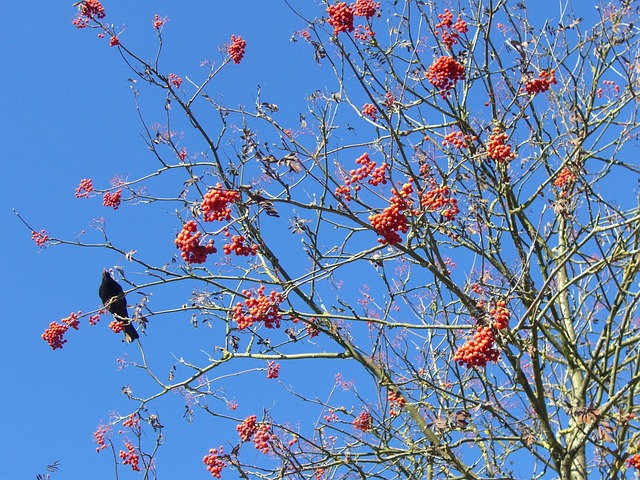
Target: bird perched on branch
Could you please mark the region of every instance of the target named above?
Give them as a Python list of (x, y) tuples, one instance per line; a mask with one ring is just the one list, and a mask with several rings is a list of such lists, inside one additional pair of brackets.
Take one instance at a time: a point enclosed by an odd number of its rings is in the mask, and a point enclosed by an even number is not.
[(125, 337), (125, 341), (129, 343), (140, 337), (131, 323), (128, 313), (126, 299), (122, 287), (114, 280), (106, 269), (104, 269), (101, 284), (99, 288), (99, 295), (103, 304), (114, 317), (123, 327)]

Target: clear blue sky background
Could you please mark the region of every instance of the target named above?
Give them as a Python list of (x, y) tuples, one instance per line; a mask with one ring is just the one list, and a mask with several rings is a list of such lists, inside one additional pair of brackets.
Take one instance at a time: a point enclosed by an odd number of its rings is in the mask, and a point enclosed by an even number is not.
[[(11, 211), (15, 207), (36, 230), (45, 229), (52, 235), (71, 239), (88, 228), (92, 218), (104, 216), (115, 241), (130, 249), (154, 238), (152, 208), (122, 208), (116, 212), (102, 207), (100, 199), (75, 200), (74, 191), (81, 178), (93, 178), (96, 186), (104, 187), (114, 174), (135, 176), (149, 170), (151, 157), (142, 140), (127, 77), (132, 76), (108, 41), (98, 39), (95, 31), (78, 30), (70, 23), (75, 14), (70, 2), (4, 2), (0, 8), (2, 110), (0, 125), (4, 138), (0, 177), (0, 220), (5, 230), (0, 239), (4, 260), (0, 292), (4, 341), (1, 352), (3, 391), (0, 400), (0, 479), (35, 478), (50, 462), (61, 461), (61, 469), (53, 478), (112, 478), (112, 460), (107, 453), (96, 454), (91, 435), (100, 420), (107, 420), (111, 411), (127, 412), (134, 406), (119, 393), (122, 386), (135, 382), (139, 375), (130, 369), (119, 371), (115, 361), (126, 353), (140, 355), (135, 345), (126, 346), (106, 328), (107, 319), (92, 329), (85, 322), (79, 332), (70, 332), (65, 349), (53, 352), (40, 336), (49, 323), (78, 310), (88, 311), (99, 307), (97, 291), (102, 269), (125, 261), (98, 249), (55, 247), (39, 253), (28, 232)], [(263, 100), (279, 104), (293, 124), (305, 107), (304, 95), (327, 84), (328, 68), (322, 72), (312, 58), (310, 46), (288, 41), (294, 31), (305, 27), (282, 2), (252, 0), (229, 2), (193, 1), (104, 1), (108, 22), (127, 26), (121, 40), (135, 51), (153, 55), (156, 35), (150, 24), (155, 13), (170, 18), (164, 30), (166, 71), (202, 79), (201, 59), (221, 60), (218, 48), (235, 33), (247, 39), (247, 54), (241, 65), (229, 68), (216, 84), (230, 104), (251, 103), (258, 83), (263, 87)], [(161, 478), (210, 478), (201, 463), (202, 455), (234, 434), (211, 430), (212, 423), (196, 410), (196, 421), (185, 429), (181, 416), (182, 400), (177, 397), (163, 401), (167, 414), (160, 418), (167, 427), (168, 445), (161, 451), (158, 465)], [(179, 344), (171, 329), (160, 327), (144, 343), (160, 344), (180, 356), (188, 346)], [(264, 387), (258, 406), (277, 396), (277, 390)], [(323, 9), (312, 2), (302, 2), (311, 14), (320, 15)], [(557, 1), (546, 1), (549, 15), (557, 15)], [(262, 412), (243, 405), (239, 416)], [(149, 113), (163, 109), (148, 97)], [(595, 2), (586, 2), (581, 6), (590, 15)], [(122, 469), (120, 478), (136, 478), (128, 469)], [(236, 392), (252, 388), (236, 381)]]

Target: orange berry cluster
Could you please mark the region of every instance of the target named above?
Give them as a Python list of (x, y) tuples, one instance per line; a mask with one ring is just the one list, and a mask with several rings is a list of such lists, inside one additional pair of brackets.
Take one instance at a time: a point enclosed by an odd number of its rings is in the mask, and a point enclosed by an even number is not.
[(335, 194), (347, 201), (351, 201), (351, 185), (354, 184), (354, 190), (359, 191), (361, 187), (356, 183), (365, 179), (370, 176), (368, 183), (374, 186), (387, 183), (386, 174), (387, 164), (383, 163), (381, 166), (376, 168), (376, 162), (372, 161), (366, 152), (354, 161), (361, 166), (359, 168), (350, 170), (349, 173), (350, 177), (344, 180), (344, 185), (336, 188)]
[(406, 233), (409, 228), (406, 217), (404, 212), (410, 208), (410, 200), (408, 200), (409, 195), (413, 193), (412, 178), (398, 191), (396, 190), (390, 200), (390, 206), (386, 208), (380, 213), (369, 216), (369, 220), (373, 228), (382, 238), (377, 239), (379, 243), (393, 245), (400, 243), (403, 240), (397, 232)]
[(75, 198), (87, 198), (93, 190), (92, 181), (91, 179), (82, 179), (75, 192)]
[(231, 35), (231, 44), (227, 50), (228, 54), (235, 64), (239, 64), (245, 53), (246, 41), (240, 36)]
[(406, 404), (406, 399), (399, 393), (391, 390), (387, 390), (387, 398), (389, 403), (391, 407), (390, 410), (390, 415), (395, 416), (399, 415), (400, 411)]
[(505, 143), (509, 136), (498, 127), (495, 127), (492, 134), (490, 134), (487, 144), (487, 156), (495, 161), (499, 163), (506, 163), (516, 158), (516, 154), (511, 151), (511, 146), (506, 144)]
[(120, 450), (119, 457), (123, 460), (123, 464), (130, 464), (133, 471), (140, 471), (139, 465), (139, 455), (135, 451), (135, 447), (129, 442), (125, 442), (125, 447), (128, 451)]
[(564, 190), (567, 190), (571, 188), (577, 179), (577, 178), (568, 167), (564, 167), (560, 172), (554, 182), (555, 186)]
[(390, 92), (386, 92), (385, 95), (384, 105), (389, 108), (391, 108), (394, 104), (396, 100), (394, 95)]
[(140, 430), (140, 419), (138, 415), (134, 413), (130, 415), (127, 419), (123, 421), (122, 426), (125, 427), (129, 428), (133, 430)]
[(447, 221), (451, 221), (455, 220), (455, 216), (460, 212), (457, 204), (457, 200), (453, 198), (451, 190), (446, 185), (438, 186), (432, 177), (430, 180), (430, 188), (421, 194), (420, 199), (421, 206), (425, 208), (428, 211), (434, 211), (442, 208), (441, 214)]
[(445, 99), (449, 91), (457, 81), (464, 78), (464, 67), (458, 63), (455, 59), (447, 56), (440, 56), (429, 68), (429, 70), (426, 75), (430, 83), (435, 87), (441, 90), (441, 97)]
[(336, 36), (341, 32), (350, 32), (354, 30), (354, 11), (348, 6), (346, 2), (340, 2), (326, 8), (329, 16), (328, 22), (334, 29), (334, 35)]
[(265, 454), (268, 454), (270, 449), (269, 443), (274, 436), (271, 430), (270, 425), (265, 424), (261, 424), (255, 433), (253, 437), (253, 442), (255, 448)]
[(320, 334), (320, 330), (318, 328), (315, 324), (318, 320), (314, 317), (313, 316), (310, 320), (311, 323), (307, 324), (306, 327), (306, 331), (309, 337), (309, 338), (313, 338), (319, 335)]
[(207, 466), (207, 470), (211, 473), (213, 477), (217, 478), (221, 478), (222, 469), (228, 465), (220, 458), (224, 453), (222, 445), (219, 449), (210, 449), (208, 454), (203, 459), (203, 463)]
[(253, 436), (256, 432), (258, 428), (257, 423), (257, 419), (256, 415), (252, 415), (247, 417), (243, 422), (236, 426), (236, 429), (240, 437), (243, 442), (247, 442), (251, 440)]
[(102, 450), (107, 448), (107, 446), (104, 439), (105, 435), (109, 433), (110, 429), (107, 427), (100, 425), (97, 429), (93, 434), (93, 440), (97, 443), (98, 447), (96, 447), (96, 453), (98, 453)]
[(46, 341), (53, 350), (59, 349), (63, 348), (64, 343), (67, 343), (67, 340), (63, 338), (65, 334), (69, 327), (65, 325), (55, 322), (51, 322), (49, 326), (42, 335), (41, 338)]
[(442, 146), (446, 146), (450, 144), (459, 149), (468, 148), (471, 144), (477, 140), (477, 137), (463, 134), (461, 131), (457, 131), (446, 134), (442, 142)]
[(435, 25), (435, 29), (442, 39), (442, 42), (446, 48), (451, 48), (453, 45), (458, 43), (459, 35), (461, 33), (466, 33), (468, 29), (466, 22), (459, 17), (457, 19), (455, 23), (452, 22), (453, 16), (449, 9), (445, 9), (443, 13), (438, 15), (440, 22)]
[(365, 17), (366, 19), (370, 19), (375, 15), (381, 4), (380, 2), (375, 2), (372, 0), (356, 0), (356, 3), (351, 5), (351, 8), (355, 16)]
[(70, 327), (78, 331), (79, 327), (79, 322), (78, 318), (81, 313), (81, 310), (76, 313), (72, 312), (69, 317), (63, 318), (60, 323), (55, 322), (51, 322), (49, 326), (41, 336), (42, 339), (46, 341), (53, 350), (62, 349), (67, 340), (63, 338), (65, 333), (66, 333)]
[(627, 465), (636, 469), (640, 469), (640, 453), (636, 453), (636, 454), (630, 456), (626, 461)]
[(49, 237), (45, 230), (41, 230), (40, 232), (32, 231), (31, 239), (35, 242), (38, 247), (43, 247), (48, 243), (49, 239)]
[[(233, 253), (238, 256), (247, 256), (251, 255), (255, 256), (259, 248), (257, 245), (248, 246), (243, 243), (247, 240), (243, 235), (235, 236), (235, 235), (231, 237), (231, 243), (226, 244), (223, 246), (223, 250), (226, 255)], [(228, 236), (228, 232), (225, 232), (225, 236)]]
[(89, 20), (93, 20), (94, 18), (101, 19), (106, 16), (103, 6), (98, 0), (85, 0), (80, 3), (77, 17), (71, 23), (79, 29), (84, 28), (88, 26)]
[(548, 91), (552, 83), (553, 84), (557, 84), (555, 73), (555, 69), (551, 69), (549, 72), (545, 71), (540, 72), (539, 78), (528, 81), (525, 84), (525, 89), (528, 94), (533, 94), (542, 93)]
[(76, 312), (78, 313), (71, 313), (69, 317), (64, 318), (60, 321), (67, 325), (76, 330), (80, 329), (79, 328), (79, 322), (78, 318), (81, 313), (81, 311)]
[(157, 30), (159, 30), (163, 27), (167, 20), (167, 18), (165, 17), (161, 17), (157, 14), (155, 14), (152, 23), (153, 27)]
[(173, 73), (169, 73), (169, 83), (175, 87), (176, 88), (180, 88), (182, 81), (181, 77)]
[(213, 239), (209, 240), (208, 244), (204, 245), (200, 245), (200, 238), (203, 232), (197, 231), (197, 225), (194, 220), (190, 220), (183, 225), (183, 229), (178, 235), (175, 241), (176, 246), (181, 252), (182, 257), (188, 264), (200, 264), (205, 262), (208, 254), (216, 253), (217, 249), (213, 245)]
[[(616, 85), (615, 81), (608, 80), (604, 80), (602, 83), (608, 87), (613, 86), (615, 91), (615, 98), (619, 98), (620, 86)], [(601, 98), (603, 93), (603, 88), (602, 87), (598, 88), (597, 93), (598, 98)]]
[(276, 379), (279, 377), (279, 373), (280, 365), (274, 362), (275, 361), (270, 361), (268, 362), (267, 373), (267, 379)]
[(369, 432), (372, 428), (372, 418), (369, 412), (363, 411), (356, 417), (352, 423), (353, 428), (360, 431), (365, 432)]
[(374, 122), (377, 120), (377, 109), (375, 105), (368, 103), (367, 103), (363, 105), (361, 112), (364, 115), (368, 117)]
[(117, 36), (111, 36), (110, 38), (109, 45), (110, 47), (114, 47), (120, 45), (120, 42)]
[(124, 323), (117, 320), (114, 320), (109, 323), (108, 328), (110, 328), (113, 332), (117, 334), (123, 331), (124, 329)]
[(359, 40), (366, 41), (370, 39), (371, 38), (375, 37), (375, 32), (367, 25), (359, 25), (356, 29), (354, 33), (354, 37)]
[(496, 362), (499, 357), (499, 352), (493, 348), (494, 342), (494, 337), (493, 332), (490, 327), (482, 326), (478, 326), (475, 333), (472, 338), (456, 351), (454, 355), (454, 359), (459, 365), (469, 367), (474, 366), (483, 367), (489, 362)]
[(111, 207), (115, 210), (117, 210), (121, 203), (121, 194), (123, 190), (119, 189), (113, 193), (106, 192), (103, 197), (103, 205), (106, 207)]
[(496, 302), (495, 306), (489, 310), (489, 313), (493, 319), (492, 327), (498, 330), (502, 330), (508, 327), (511, 314), (506, 305), (506, 300), (500, 300)]
[(240, 193), (232, 190), (224, 190), (219, 182), (214, 188), (209, 190), (205, 195), (203, 199), (202, 206), (204, 221), (207, 222), (212, 222), (216, 220), (231, 220), (231, 209), (228, 204), (238, 201), (240, 197)]
[(240, 330), (249, 327), (258, 322), (263, 322), (266, 328), (279, 328), (282, 316), (279, 311), (279, 306), (282, 301), (282, 295), (275, 291), (270, 292), (269, 296), (264, 295), (265, 286), (261, 285), (257, 291), (257, 296), (254, 297), (252, 292), (243, 289), (242, 294), (247, 296), (244, 302), (238, 302), (232, 309), (233, 315), (233, 319), (237, 324)]

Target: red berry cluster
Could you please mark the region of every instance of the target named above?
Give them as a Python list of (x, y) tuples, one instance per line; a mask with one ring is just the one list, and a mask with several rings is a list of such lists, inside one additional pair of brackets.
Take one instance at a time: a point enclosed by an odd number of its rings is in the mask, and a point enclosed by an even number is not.
[(457, 204), (457, 200), (453, 198), (451, 190), (446, 185), (438, 186), (433, 178), (430, 178), (430, 188), (420, 195), (420, 204), (428, 211), (433, 211), (441, 209), (441, 214), (447, 221), (451, 221), (455, 220), (455, 216), (460, 212)]
[(110, 47), (114, 47), (120, 45), (120, 42), (117, 36), (113, 35), (110, 38), (109, 45)]
[(309, 338), (313, 338), (319, 335), (320, 334), (320, 330), (318, 328), (315, 324), (318, 320), (314, 317), (312, 317), (306, 327), (306, 331), (309, 337)]
[(72, 22), (78, 29), (84, 28), (88, 25), (89, 21), (95, 18), (100, 19), (104, 18), (106, 14), (102, 5), (98, 0), (83, 0), (79, 5), (78, 15)]
[(385, 95), (384, 105), (389, 108), (390, 108), (394, 105), (396, 100), (394, 95), (390, 92), (386, 92)]
[(258, 450), (265, 454), (268, 454), (270, 449), (269, 443), (273, 438), (274, 436), (271, 430), (271, 426), (266, 424), (261, 424), (255, 433), (253, 439), (254, 447)]
[(451, 145), (459, 149), (468, 148), (471, 144), (477, 140), (477, 137), (463, 134), (461, 131), (457, 131), (446, 134), (442, 142), (442, 146)]
[(495, 127), (492, 134), (490, 134), (487, 144), (487, 153), (488, 157), (499, 163), (506, 163), (516, 158), (516, 154), (511, 151), (511, 146), (505, 143), (509, 136), (498, 127)]
[(240, 437), (243, 442), (247, 442), (251, 440), (253, 436), (256, 432), (258, 428), (256, 415), (252, 415), (247, 417), (243, 422), (236, 426), (236, 429)]
[(198, 231), (196, 221), (190, 220), (183, 225), (183, 229), (178, 235), (175, 241), (176, 246), (181, 252), (182, 257), (188, 264), (200, 264), (205, 262), (208, 254), (216, 253), (217, 249), (213, 245), (213, 239), (209, 240), (208, 244), (204, 245), (200, 245), (200, 239), (202, 232)]
[[(616, 85), (615, 81), (608, 80), (604, 80), (602, 83), (608, 88), (613, 86), (614, 88), (615, 94), (615, 98), (619, 98), (620, 86)], [(601, 98), (604, 90), (601, 86), (599, 89), (598, 87), (597, 94), (598, 98)]]
[(327, 414), (323, 415), (324, 420), (328, 423), (331, 423), (339, 420), (339, 417), (335, 414), (335, 410), (331, 409), (329, 409), (329, 414)]
[(45, 230), (41, 230), (40, 232), (32, 231), (31, 239), (35, 242), (37, 246), (42, 248), (42, 247), (46, 246), (49, 241), (49, 237)]
[(557, 84), (555, 73), (555, 69), (551, 69), (549, 72), (545, 71), (540, 72), (539, 78), (530, 80), (526, 82), (524, 88), (527, 94), (535, 94), (545, 92), (549, 90), (551, 84)]
[(72, 312), (69, 317), (64, 318), (60, 321), (67, 325), (76, 330), (80, 329), (79, 328), (79, 322), (78, 318), (81, 313), (81, 310), (76, 313)]
[(374, 186), (387, 183), (386, 174), (387, 164), (383, 163), (380, 167), (376, 168), (376, 162), (372, 161), (366, 152), (354, 161), (361, 166), (356, 169), (349, 170), (349, 178), (345, 179), (344, 185), (336, 188), (335, 194), (347, 201), (351, 201), (351, 185), (354, 184), (354, 190), (359, 191), (361, 187), (356, 183), (365, 179), (370, 176), (368, 183)]
[[(255, 256), (259, 248), (257, 245), (248, 246), (243, 242), (247, 241), (243, 235), (235, 236), (235, 235), (231, 237), (231, 243), (226, 244), (223, 246), (223, 250), (226, 255), (233, 253), (238, 256), (247, 256), (251, 255)], [(228, 231), (224, 233), (226, 237), (229, 235)]]
[(375, 37), (375, 32), (367, 25), (359, 25), (356, 29), (354, 33), (354, 37), (359, 40), (366, 41), (374, 37)]
[(52, 322), (42, 335), (41, 338), (46, 341), (53, 350), (64, 348), (62, 347), (68, 341), (63, 337), (70, 327), (76, 330), (79, 330), (79, 322), (78, 318), (81, 313), (81, 310), (76, 313), (72, 312), (69, 317), (64, 318), (60, 321), (63, 323)]
[(42, 335), (41, 338), (46, 341), (53, 350), (64, 348), (63, 347), (64, 344), (67, 343), (67, 340), (63, 338), (65, 334), (69, 327), (65, 325), (55, 322), (51, 322), (49, 326)]
[(257, 291), (257, 296), (254, 297), (253, 293), (247, 290), (243, 290), (242, 294), (248, 296), (244, 302), (238, 302), (233, 308), (233, 319), (237, 324), (240, 330), (249, 327), (258, 322), (263, 322), (266, 328), (279, 328), (282, 316), (279, 311), (279, 306), (282, 301), (282, 295), (275, 291), (270, 292), (269, 296), (264, 295), (265, 286), (261, 285)]
[(560, 172), (554, 182), (555, 186), (564, 190), (567, 190), (571, 188), (577, 179), (577, 178), (568, 167), (564, 167)]
[(246, 41), (240, 36), (231, 35), (231, 44), (227, 50), (228, 54), (235, 64), (239, 64), (245, 53)]
[(106, 192), (103, 197), (103, 205), (106, 207), (111, 207), (115, 210), (117, 210), (121, 203), (121, 194), (123, 190), (119, 189), (113, 193)]
[(369, 412), (363, 411), (356, 417), (352, 423), (353, 428), (360, 431), (365, 432), (369, 432), (372, 428), (372, 417)]
[(328, 22), (334, 29), (334, 35), (336, 36), (341, 32), (350, 32), (354, 30), (354, 13), (352, 8), (348, 6), (346, 2), (340, 2), (326, 8), (329, 16)]
[(157, 30), (159, 30), (163, 27), (167, 20), (167, 18), (165, 17), (161, 17), (157, 14), (155, 14), (152, 23), (153, 27)]
[(277, 379), (279, 376), (280, 365), (274, 362), (274, 361), (270, 361), (268, 362), (267, 373), (267, 379)]
[(493, 332), (490, 327), (482, 326), (478, 326), (474, 336), (455, 352), (454, 359), (459, 365), (469, 367), (474, 366), (483, 367), (489, 362), (496, 362), (499, 357), (499, 352), (493, 347), (494, 343), (494, 337)]
[(75, 192), (75, 198), (87, 198), (93, 190), (92, 179), (82, 179)]
[(351, 5), (351, 8), (355, 16), (365, 17), (366, 19), (370, 19), (375, 15), (381, 4), (380, 2), (375, 2), (372, 0), (356, 0), (356, 3)]
[(391, 390), (387, 390), (387, 398), (390, 405), (390, 416), (396, 416), (399, 414), (399, 410), (403, 408), (406, 404), (406, 399), (399, 393)]
[(181, 162), (184, 162), (187, 157), (187, 151), (186, 147), (184, 148), (183, 148), (178, 152), (178, 156), (179, 156)]
[(123, 421), (122, 426), (128, 428), (132, 430), (140, 430), (140, 417), (135, 413), (130, 415), (127, 419)]
[(377, 119), (377, 108), (374, 104), (367, 103), (363, 105), (361, 112), (363, 115), (369, 117), (374, 123)]
[(96, 453), (98, 453), (102, 450), (107, 448), (104, 437), (110, 432), (109, 428), (102, 425), (99, 425), (96, 430), (92, 435), (95, 442), (97, 443), (98, 447), (96, 447)]
[(429, 67), (429, 71), (427, 73), (427, 78), (432, 85), (440, 90), (442, 98), (446, 98), (449, 91), (457, 81), (463, 79), (465, 74), (464, 67), (458, 63), (455, 59), (447, 56), (441, 56)]
[(377, 239), (379, 243), (393, 245), (400, 243), (403, 240), (397, 232), (406, 233), (409, 228), (406, 217), (404, 212), (410, 208), (410, 202), (409, 195), (413, 193), (412, 178), (399, 190), (395, 190), (393, 195), (390, 199), (390, 206), (386, 208), (380, 213), (369, 216), (369, 220), (373, 228), (382, 238)]
[(169, 73), (169, 83), (175, 87), (176, 88), (180, 88), (182, 81), (181, 77), (180, 77), (173, 73)]
[(124, 323), (117, 320), (114, 320), (109, 323), (108, 328), (110, 328), (114, 333), (118, 334), (124, 330)]
[(629, 467), (632, 467), (636, 469), (640, 469), (640, 453), (636, 453), (636, 454), (630, 456), (626, 461)]
[(240, 197), (240, 193), (232, 190), (224, 190), (219, 182), (214, 188), (209, 190), (205, 195), (203, 199), (202, 206), (204, 221), (207, 222), (211, 222), (217, 220), (231, 220), (231, 209), (228, 205), (237, 201)]
[(440, 22), (435, 25), (435, 29), (442, 39), (442, 42), (446, 48), (451, 48), (453, 45), (458, 43), (459, 35), (461, 33), (466, 33), (468, 29), (466, 22), (459, 17), (457, 19), (455, 23), (453, 23), (453, 15), (449, 9), (445, 9), (443, 14), (438, 14)]
[(213, 477), (217, 478), (221, 478), (222, 469), (228, 465), (219, 457), (224, 454), (223, 447), (218, 448), (220, 449), (210, 449), (208, 454), (203, 459), (203, 463), (207, 466), (207, 470), (211, 473)]
[(368, 183), (373, 186), (377, 186), (380, 184), (387, 184), (387, 180), (386, 175), (388, 166), (386, 162), (373, 170), (369, 179), (368, 178)]
[(498, 330), (502, 330), (508, 327), (511, 314), (508, 308), (505, 300), (500, 300), (496, 302), (495, 306), (489, 310), (489, 313), (493, 319), (492, 327)]
[(135, 448), (130, 442), (126, 441), (125, 443), (125, 447), (128, 451), (120, 450), (119, 455), (125, 465), (130, 464), (133, 471), (140, 471), (139, 465), (139, 455), (135, 452)]

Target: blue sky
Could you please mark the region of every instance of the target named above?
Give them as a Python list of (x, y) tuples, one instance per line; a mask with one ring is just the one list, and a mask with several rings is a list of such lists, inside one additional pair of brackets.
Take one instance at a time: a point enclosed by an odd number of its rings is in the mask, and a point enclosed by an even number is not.
[[(94, 31), (78, 30), (70, 23), (76, 13), (70, 2), (6, 2), (0, 9), (0, 28), (5, 39), (0, 74), (3, 114), (0, 120), (5, 143), (1, 165), (0, 218), (6, 233), (0, 238), (5, 259), (0, 291), (6, 340), (1, 353), (4, 390), (0, 398), (0, 460), (5, 478), (33, 478), (49, 464), (60, 460), (60, 471), (55, 478), (112, 478), (112, 460), (105, 451), (97, 456), (91, 435), (100, 421), (108, 421), (110, 411), (126, 413), (133, 407), (119, 391), (126, 384), (148, 386), (135, 368), (119, 369), (116, 359), (139, 355), (136, 345), (125, 345), (106, 329), (107, 319), (91, 329), (85, 322), (78, 332), (70, 332), (65, 349), (53, 352), (39, 337), (50, 322), (68, 316), (71, 311), (91, 311), (99, 306), (97, 291), (102, 270), (125, 260), (101, 249), (50, 247), (41, 253), (30, 240), (30, 233), (11, 211), (15, 207), (36, 231), (44, 228), (52, 235), (72, 239), (90, 229), (91, 220), (104, 215), (112, 239), (126, 247), (153, 246), (158, 236), (157, 222), (167, 216), (153, 205), (112, 211), (101, 206), (100, 198), (76, 200), (73, 193), (81, 178), (93, 178), (95, 187), (104, 187), (115, 174), (135, 176), (148, 172), (153, 159), (143, 142), (128, 79), (132, 75), (113, 48)], [(280, 105), (282, 117), (294, 124), (306, 108), (305, 95), (330, 83), (330, 73), (314, 63), (309, 45), (289, 42), (292, 34), (305, 26), (282, 2), (249, 0), (226, 2), (162, 0), (134, 2), (104, 1), (108, 21), (125, 30), (120, 39), (137, 52), (153, 56), (156, 36), (151, 24), (154, 13), (170, 18), (164, 30), (165, 50), (162, 56), (166, 71), (196, 79), (206, 74), (199, 65), (204, 58), (220, 62), (219, 47), (235, 34), (247, 39), (247, 54), (241, 65), (230, 65), (215, 83), (215, 92), (232, 105), (253, 103), (257, 85), (262, 87), (263, 100)], [(159, 453), (158, 468), (162, 478), (210, 478), (200, 462), (209, 447), (216, 447), (235, 434), (231, 423), (221, 428), (196, 410), (196, 420), (187, 426), (181, 416), (184, 405), (180, 397), (169, 395), (156, 406), (167, 429), (167, 446)], [(158, 370), (167, 373), (175, 361), (167, 352), (180, 356), (191, 348), (188, 321), (175, 326), (158, 320), (149, 339), (142, 339), (156, 357)], [(237, 416), (242, 417), (278, 402), (281, 409), (289, 407), (277, 384), (261, 382), (255, 404), (243, 403)], [(314, 382), (304, 386), (309, 395), (325, 394), (333, 376), (313, 364)], [(150, 118), (162, 112), (163, 105), (149, 88), (142, 91), (141, 102)], [(242, 377), (225, 382), (231, 397), (239, 397), (256, 386)], [(311, 15), (320, 15), (323, 9), (305, 1)], [(555, 14), (558, 2), (542, 2)], [(120, 478), (136, 477), (126, 468)], [(589, 16), (585, 2), (575, 2)], [(255, 372), (255, 378), (263, 379), (264, 372)], [(247, 368), (263, 367), (252, 362)]]

